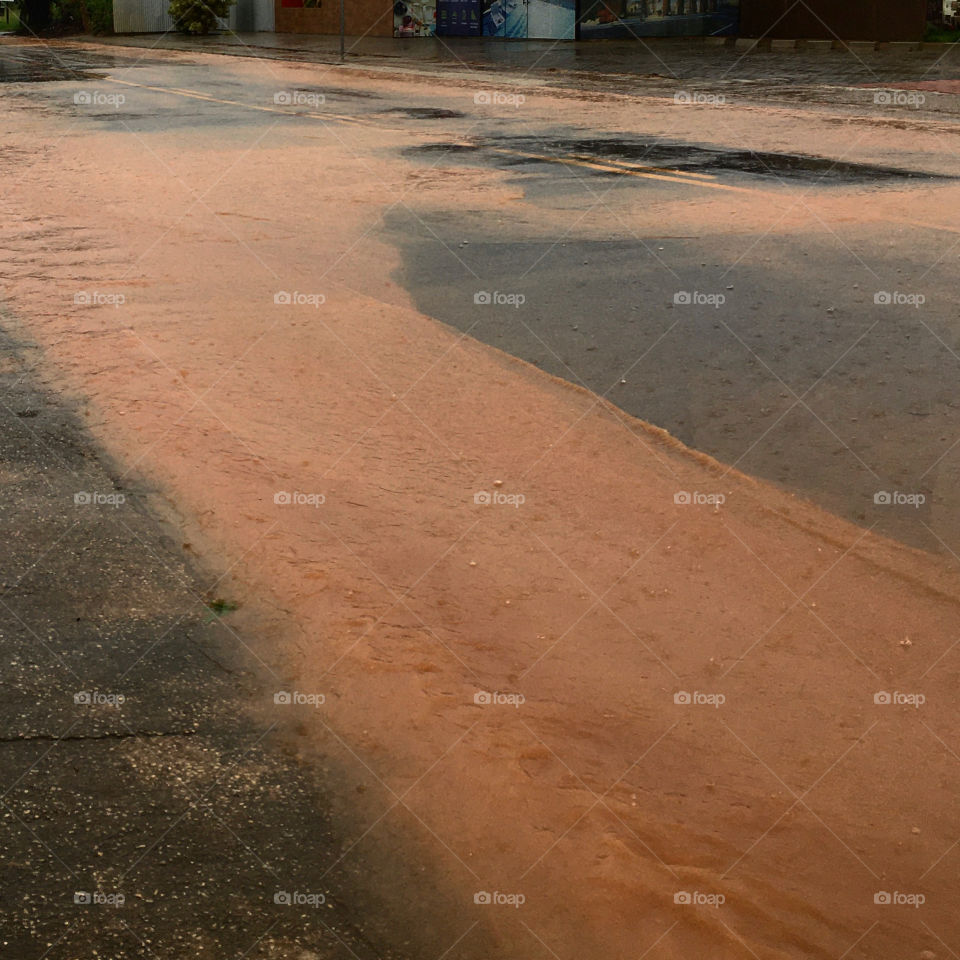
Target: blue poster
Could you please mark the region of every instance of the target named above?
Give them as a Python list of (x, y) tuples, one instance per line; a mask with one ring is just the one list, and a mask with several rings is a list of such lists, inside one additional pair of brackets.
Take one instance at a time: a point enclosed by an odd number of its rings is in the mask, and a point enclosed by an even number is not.
[(437, 19), (436, 34), (442, 36), (481, 36), (481, 0), (437, 0), (436, 7), (436, 15)]

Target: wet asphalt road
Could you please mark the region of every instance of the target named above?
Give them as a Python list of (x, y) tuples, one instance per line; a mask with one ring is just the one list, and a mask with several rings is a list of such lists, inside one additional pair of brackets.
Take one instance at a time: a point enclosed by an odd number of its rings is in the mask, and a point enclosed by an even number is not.
[[(625, 227), (614, 211), (642, 196), (653, 202), (703, 192), (691, 178), (708, 176), (722, 187), (771, 190), (769, 203), (786, 205), (807, 190), (823, 199), (854, 194), (865, 207), (889, 189), (917, 191), (952, 179), (909, 156), (881, 165), (838, 163), (800, 154), (769, 154), (649, 138), (520, 135), (431, 143), (409, 151), (423, 162), (498, 166), (532, 204), (573, 211), (598, 203), (610, 211), (608, 238), (583, 240), (573, 231), (545, 238), (537, 227), (503, 214), (494, 225), (482, 214), (395, 210), (386, 218), (391, 237), (405, 255), (401, 278), (424, 313), (596, 393), (725, 463), (784, 487), (854, 522), (929, 550), (960, 553), (960, 505), (956, 492), (960, 403), (953, 388), (960, 360), (960, 339), (952, 291), (953, 235), (909, 224), (887, 233), (872, 225), (838, 227), (814, 223), (806, 233), (769, 229), (733, 234), (709, 222), (678, 237), (669, 222), (641, 235)], [(685, 185), (624, 175), (652, 166), (687, 179)], [(512, 296), (500, 305), (475, 302), (478, 291)], [(917, 498), (899, 509), (882, 503), (884, 493)]]
[[(586, 242), (567, 237), (557, 245), (501, 223), (496, 231), (467, 217), (422, 219), (397, 212), (387, 222), (405, 258), (404, 283), (414, 292), (420, 309), (479, 339), (604, 396), (629, 413), (666, 429), (685, 443), (747, 473), (772, 481), (850, 519), (922, 548), (960, 551), (956, 488), (959, 403), (954, 389), (960, 345), (947, 281), (927, 275), (928, 264), (938, 253), (931, 237), (916, 229), (897, 250), (883, 249), (873, 239), (823, 232), (802, 243), (787, 237), (741, 236), (721, 244), (706, 237), (679, 239), (665, 234)], [(921, 492), (927, 499), (919, 508), (887, 511), (873, 501), (880, 491)], [(876, 292), (925, 290), (929, 301), (921, 308), (875, 304)], [(474, 304), (476, 291), (523, 295), (523, 306)], [(682, 293), (724, 298), (722, 305), (673, 302)], [(528, 170), (529, 189), (554, 190)], [(568, 190), (582, 189), (571, 176)]]
[[(0, 465), (6, 495), (0, 520), (7, 548), (0, 559), (0, 637), (9, 671), (0, 748), (4, 887), (9, 893), (0, 938), (11, 957), (150, 956), (173, 960), (188, 955), (312, 958), (424, 956), (417, 943), (451, 942), (429, 926), (439, 894), (421, 897), (414, 866), (349, 857), (349, 870), (337, 861), (354, 830), (336, 757), (299, 764), (296, 726), (268, 711), (278, 675), (237, 644), (211, 574), (191, 568), (173, 533), (149, 510), (148, 491), (125, 489), (118, 470), (99, 456), (74, 409), (39, 388), (31, 370), (28, 346), (2, 341)], [(942, 235), (916, 226), (882, 238), (859, 227), (804, 236), (676, 234), (669, 224), (640, 237), (612, 226), (608, 239), (550, 238), (515, 219), (455, 205), (440, 211), (410, 201), (387, 214), (382, 233), (404, 256), (398, 278), (422, 312), (593, 391), (703, 451), (913, 545), (960, 552), (957, 368), (960, 339), (952, 291), (955, 256), (933, 271), (945, 244)], [(615, 170), (550, 162), (574, 156), (602, 164), (653, 164), (743, 187), (763, 181), (779, 189), (858, 190), (923, 189), (938, 175), (913, 154), (883, 169), (825, 164), (801, 154), (767, 156), (691, 142), (590, 135), (570, 124), (532, 132), (524, 120), (496, 123), (463, 141), (464, 118), (420, 88), (412, 98), (355, 93), (344, 76), (342, 89), (324, 88), (336, 109), (430, 133), (402, 154), (414, 166), (442, 162), (496, 169), (537, 205), (576, 205), (601, 187), (610, 202), (672, 196), (691, 185), (632, 178)], [(0, 62), (13, 94), (48, 112), (75, 113), (73, 94), (112, 72), (261, 105), (273, 103), (269, 77), (253, 90), (214, 68), (147, 55), (135, 69), (107, 52), (2, 48)], [(204, 126), (258, 129), (278, 118), (237, 106), (130, 91), (130, 110), (89, 109), (77, 121), (138, 132)], [(890, 511), (873, 502), (879, 490), (924, 492), (922, 507)], [(327, 898), (320, 909), (275, 903), (276, 894), (293, 891)], [(875, 303), (882, 290), (924, 292), (925, 305)], [(402, 927), (378, 906), (370, 878), (408, 919)], [(523, 305), (476, 303), (482, 292), (524, 296)], [(127, 498), (121, 505), (74, 503), (77, 493)], [(674, 302), (684, 294), (725, 298), (721, 304)], [(251, 701), (266, 704), (262, 724), (246, 713)], [(279, 121), (299, 130), (305, 121), (292, 117)]]
[[(667, 222), (638, 235), (611, 217), (603, 239), (547, 234), (538, 223), (461, 207), (453, 194), (446, 210), (407, 195), (384, 216), (384, 236), (404, 257), (398, 279), (422, 311), (468, 334), (590, 389), (726, 463), (782, 486), (850, 520), (928, 550), (960, 553), (960, 422), (953, 388), (960, 356), (953, 292), (954, 234), (903, 221), (888, 232), (870, 224), (811, 229), (799, 235), (771, 229), (732, 236), (715, 224), (678, 234)], [(331, 85), (329, 73), (319, 73), (328, 111), (412, 133), (401, 156), (424, 173), (442, 166), (499, 170), (528, 200), (524, 212), (586, 209), (600, 197), (611, 208), (703, 195), (696, 178), (708, 178), (722, 190), (764, 188), (775, 206), (812, 192), (824, 200), (854, 196), (865, 207), (891, 189), (923, 193), (960, 175), (950, 162), (913, 150), (908, 136), (883, 164), (865, 164), (807, 153), (800, 133), (793, 151), (757, 152), (678, 135), (671, 139), (589, 132), (589, 110), (574, 106), (548, 121), (508, 111), (487, 122), (420, 83), (407, 92), (354, 90), (346, 71)], [(79, 119), (140, 134), (163, 129), (256, 129), (277, 122), (311, 136), (325, 135), (325, 127), (307, 119), (260, 112), (274, 103), (268, 63), (261, 84), (241, 83), (209, 63), (166, 62), (162, 52), (140, 51), (133, 70), (126, 51), (65, 45), (48, 52), (38, 47), (0, 47), (10, 80), (76, 74), (68, 84), (16, 83), (16, 92), (46, 110), (76, 114), (70, 93), (107, 75), (195, 91), (227, 101), (217, 103), (100, 83), (129, 97), (125, 109), (93, 108)], [(851, 59), (851, 83), (895, 76), (951, 77), (957, 58), (945, 55), (934, 68), (925, 54), (900, 59), (879, 54), (871, 60)], [(834, 56), (815, 69), (795, 53), (775, 63), (789, 82), (806, 84), (814, 99), (832, 97), (843, 72)], [(719, 50), (701, 58), (700, 75), (727, 83), (754, 81), (772, 63)], [(893, 127), (955, 115), (955, 97), (931, 97), (922, 110), (887, 110)], [(523, 295), (523, 308), (485, 308), (473, 299), (481, 291)], [(874, 499), (883, 492), (923, 498), (921, 505), (889, 510)], [(677, 73), (695, 74), (689, 50), (669, 61)], [(923, 305), (875, 302), (884, 294), (924, 297)], [(841, 97), (872, 104), (874, 90), (846, 88)], [(633, 175), (649, 167), (668, 171), (667, 181)], [(723, 297), (722, 305), (673, 302), (687, 293), (693, 300)]]

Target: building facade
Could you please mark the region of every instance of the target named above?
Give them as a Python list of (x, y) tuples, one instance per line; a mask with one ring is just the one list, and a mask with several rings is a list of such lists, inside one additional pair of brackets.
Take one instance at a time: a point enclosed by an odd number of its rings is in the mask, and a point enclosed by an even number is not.
[[(890, 41), (922, 39), (931, 0), (751, 0), (345, 0), (346, 35), (412, 39), (434, 35), (520, 39), (581, 39), (727, 36)], [(237, 0), (222, 27), (238, 32), (271, 31), (282, 33), (337, 34), (340, 29), (340, 0)], [(168, 0), (113, 0), (115, 32), (161, 32), (173, 28), (167, 12)], [(959, 0), (936, 0), (937, 6), (952, 13)]]

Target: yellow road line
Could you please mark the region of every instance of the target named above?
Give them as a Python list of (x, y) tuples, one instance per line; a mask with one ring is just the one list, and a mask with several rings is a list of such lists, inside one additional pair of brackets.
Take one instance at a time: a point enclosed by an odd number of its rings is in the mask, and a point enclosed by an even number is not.
[(241, 107), (291, 117), (305, 117), (322, 120), (335, 120), (354, 123), (365, 124), (370, 122), (364, 118), (331, 113), (294, 113), (279, 107), (273, 107), (217, 98), (195, 91), (178, 88), (156, 86), (141, 84), (108, 76), (106, 79), (110, 82), (148, 90), (176, 95), (209, 102)]
[(555, 157), (494, 147), (493, 152), (518, 156), (542, 162), (554, 163), (616, 173), (620, 175), (649, 179), (725, 191), (752, 194), (763, 192), (755, 189), (726, 185), (703, 180), (681, 178), (680, 176), (661, 174), (630, 169), (610, 164), (578, 159), (574, 157)]
[[(659, 167), (651, 165), (634, 163), (629, 161), (607, 158), (603, 162), (620, 167), (657, 173), (674, 175), (685, 178), (693, 178), (711, 181), (716, 180), (716, 175)], [(574, 159), (591, 161), (597, 159), (584, 154), (573, 154)]]
[[(710, 175), (691, 173), (630, 163), (625, 161), (603, 163), (576, 156), (558, 157), (501, 148), (490, 148), (495, 153), (518, 156), (537, 161), (582, 167), (622, 175), (731, 192), (754, 194), (764, 191), (713, 182)], [(107, 76), (108, 82), (210, 102), (267, 112), (289, 117), (302, 117), (321, 120), (334, 120), (351, 123), (370, 124), (370, 120), (347, 115), (328, 113), (294, 113), (280, 108), (218, 98), (192, 90), (142, 84)]]

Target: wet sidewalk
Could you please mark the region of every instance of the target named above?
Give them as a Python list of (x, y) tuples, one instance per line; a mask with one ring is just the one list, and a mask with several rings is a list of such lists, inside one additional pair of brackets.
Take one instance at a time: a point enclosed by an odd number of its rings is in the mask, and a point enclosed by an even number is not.
[[(748, 41), (731, 38), (607, 40), (582, 41), (514, 40), (445, 37), (400, 39), (377, 37), (346, 37), (346, 60), (352, 64), (385, 62), (397, 66), (509, 71), (545, 79), (555, 73), (638, 79), (771, 80), (783, 84), (831, 84), (915, 82), (960, 79), (960, 45), (909, 43), (852, 43), (846, 46), (828, 41)], [(194, 51), (305, 62), (338, 63), (341, 39), (336, 36), (260, 32), (191, 37), (174, 34), (145, 34), (95, 38), (97, 43), (155, 49)]]

